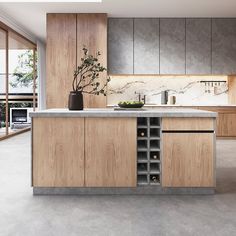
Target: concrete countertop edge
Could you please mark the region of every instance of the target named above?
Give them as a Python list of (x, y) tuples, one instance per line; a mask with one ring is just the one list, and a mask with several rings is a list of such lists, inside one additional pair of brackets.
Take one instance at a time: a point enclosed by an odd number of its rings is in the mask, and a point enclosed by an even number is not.
[(51, 109), (33, 112), (30, 112), (30, 117), (86, 117), (184, 117), (209, 117), (216, 118), (217, 116), (217, 112), (213, 112), (195, 109), (181, 108), (175, 108), (177, 109), (169, 108), (162, 108), (154, 110), (149, 109), (130, 111), (131, 110), (126, 111), (122, 110), (121, 111), (117, 110), (109, 109), (104, 108), (106, 109), (87, 109), (80, 111), (70, 111), (67, 109)]

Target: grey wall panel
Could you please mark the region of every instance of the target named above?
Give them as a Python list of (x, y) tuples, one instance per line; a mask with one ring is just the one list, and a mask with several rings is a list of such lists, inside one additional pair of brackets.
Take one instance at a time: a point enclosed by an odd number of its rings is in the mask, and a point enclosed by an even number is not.
[(211, 72), (211, 19), (198, 19), (194, 18), (196, 19), (186, 19), (186, 73), (189, 74), (210, 74)]
[(160, 19), (160, 73), (163, 74), (185, 74), (185, 19), (181, 18), (173, 19), (175, 18), (168, 18), (170, 19), (162, 18), (164, 19)]
[(141, 18), (137, 18), (135, 19), (134, 20), (134, 74), (159, 74), (159, 19), (157, 18), (146, 18), (148, 19)]
[(229, 19), (212, 19), (212, 73), (215, 74), (235, 74), (236, 72), (236, 18), (232, 19), (228, 18)]
[(110, 18), (108, 24), (108, 69), (110, 74), (133, 74), (133, 19), (129, 18)]

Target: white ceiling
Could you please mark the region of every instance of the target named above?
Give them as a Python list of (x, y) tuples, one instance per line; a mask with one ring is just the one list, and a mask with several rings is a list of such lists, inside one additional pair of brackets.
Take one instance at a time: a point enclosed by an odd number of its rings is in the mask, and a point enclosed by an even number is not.
[(236, 0), (103, 0), (102, 3), (67, 3), (69, 2), (61, 3), (18, 3), (0, 2), (0, 13), (3, 13), (17, 24), (23, 29), (28, 32), (31, 33), (41, 40), (45, 41), (46, 35), (46, 13), (108, 13), (108, 17), (236, 17)]

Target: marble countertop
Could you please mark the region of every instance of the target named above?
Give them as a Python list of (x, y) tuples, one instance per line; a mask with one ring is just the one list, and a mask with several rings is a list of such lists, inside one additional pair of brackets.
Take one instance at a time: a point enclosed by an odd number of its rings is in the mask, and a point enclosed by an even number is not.
[(34, 112), (30, 112), (30, 117), (214, 117), (218, 117), (216, 112), (205, 111), (196, 109), (184, 108), (173, 108), (163, 107), (165, 108), (160, 107), (155, 109), (144, 108), (137, 110), (114, 110), (113, 108), (95, 109), (85, 109), (81, 111), (70, 111), (67, 109), (51, 109), (38, 111)]
[[(181, 107), (194, 107), (192, 108), (197, 107), (205, 107), (220, 108), (229, 107), (236, 108), (236, 104), (234, 105), (235, 104), (221, 105), (183, 105), (177, 104), (173, 105), (169, 104), (145, 104), (144, 107), (178, 107), (176, 108)], [(117, 107), (117, 105), (107, 105), (108, 108), (115, 107)]]

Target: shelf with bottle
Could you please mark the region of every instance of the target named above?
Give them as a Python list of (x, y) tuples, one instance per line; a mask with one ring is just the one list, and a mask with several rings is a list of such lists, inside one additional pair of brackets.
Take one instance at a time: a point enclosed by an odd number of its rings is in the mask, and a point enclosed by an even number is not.
[(150, 157), (149, 155), (150, 163), (160, 163), (160, 151), (150, 151)]
[(150, 174), (150, 185), (160, 185), (160, 175), (154, 174)]
[(161, 128), (160, 126), (161, 122), (160, 118), (156, 117), (144, 117), (138, 118), (137, 125), (137, 185), (160, 185), (161, 171)]
[(143, 139), (147, 138), (148, 134), (147, 128), (138, 128), (137, 135), (138, 135), (138, 139)]

